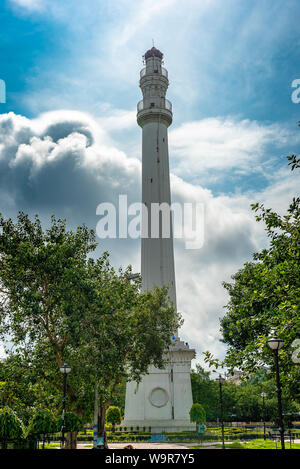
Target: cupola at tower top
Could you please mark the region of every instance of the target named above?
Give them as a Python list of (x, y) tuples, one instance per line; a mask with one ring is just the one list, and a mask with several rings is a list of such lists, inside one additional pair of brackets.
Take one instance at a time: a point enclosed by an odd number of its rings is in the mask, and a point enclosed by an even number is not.
[(144, 56), (145, 60), (146, 60), (151, 57), (156, 57), (162, 60), (163, 58), (163, 53), (157, 49), (154, 46), (146, 52)]
[(166, 94), (169, 83), (167, 70), (162, 65), (163, 53), (153, 46), (153, 47), (146, 52), (144, 56), (144, 67), (140, 73), (140, 87), (144, 98), (138, 103), (137, 110), (137, 119), (138, 123), (142, 128), (146, 123), (153, 122), (158, 122), (163, 123), (168, 126), (172, 123), (172, 104), (166, 98)]

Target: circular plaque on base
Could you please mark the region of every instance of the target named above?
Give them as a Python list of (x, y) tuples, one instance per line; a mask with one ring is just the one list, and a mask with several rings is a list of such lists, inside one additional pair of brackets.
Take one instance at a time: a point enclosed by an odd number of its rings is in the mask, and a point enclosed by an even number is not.
[(156, 387), (150, 392), (149, 399), (150, 403), (154, 406), (159, 408), (164, 406), (168, 403), (169, 399), (169, 396), (166, 390), (160, 387)]

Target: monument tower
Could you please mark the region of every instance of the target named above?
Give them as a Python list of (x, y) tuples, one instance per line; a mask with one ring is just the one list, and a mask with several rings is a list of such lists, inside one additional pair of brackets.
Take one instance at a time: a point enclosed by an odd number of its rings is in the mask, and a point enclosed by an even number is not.
[[(176, 309), (176, 293), (172, 226), (170, 222), (170, 234), (166, 238), (163, 232), (163, 220), (161, 215), (158, 219), (158, 226), (154, 226), (154, 220), (151, 216), (151, 207), (155, 204), (166, 204), (171, 207), (168, 143), (168, 128), (172, 121), (173, 116), (171, 103), (166, 98), (166, 94), (169, 83), (167, 70), (162, 66), (163, 54), (153, 46), (144, 56), (145, 66), (140, 73), (140, 87), (144, 98), (137, 104), (137, 121), (142, 130), (142, 201), (147, 208), (147, 219), (142, 218), (142, 232), (147, 232), (149, 237), (142, 237), (141, 246), (141, 265), (142, 285), (143, 291), (150, 290), (156, 285), (160, 287), (166, 284), (169, 288), (169, 295)], [(192, 395), (190, 377), (191, 360), (195, 357), (195, 351), (190, 349), (187, 343), (182, 342), (176, 332), (176, 341), (166, 352), (168, 363), (165, 369), (158, 369), (152, 366), (137, 388), (137, 384), (133, 382), (127, 383), (125, 409), (125, 418), (121, 425), (129, 427), (151, 427), (152, 432), (192, 430), (196, 427), (190, 423), (189, 412), (192, 405)]]

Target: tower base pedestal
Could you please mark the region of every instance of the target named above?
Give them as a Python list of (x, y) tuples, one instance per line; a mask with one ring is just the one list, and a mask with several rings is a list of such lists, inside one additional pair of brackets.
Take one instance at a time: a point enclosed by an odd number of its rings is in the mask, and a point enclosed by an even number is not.
[(121, 425), (130, 429), (132, 426), (135, 430), (138, 426), (141, 431), (145, 427), (148, 432), (150, 426), (152, 433), (192, 431), (196, 429), (196, 425), (191, 423), (189, 413), (193, 403), (190, 376), (191, 361), (195, 356), (195, 351), (186, 344), (178, 339), (177, 343), (169, 348), (169, 350), (165, 353), (165, 357), (168, 363), (164, 369), (159, 369), (152, 366), (147, 374), (137, 386), (137, 382), (128, 382), (126, 389), (125, 417)]
[(189, 421), (171, 420), (167, 420), (163, 422), (160, 420), (148, 420), (145, 422), (144, 420), (138, 421), (129, 421), (125, 420), (121, 423), (122, 427), (126, 426), (128, 430), (132, 428), (135, 430), (139, 427), (139, 430), (143, 430), (145, 426), (145, 431), (149, 431), (150, 428), (151, 433), (159, 434), (164, 433), (178, 432), (189, 431), (196, 431), (196, 424)]

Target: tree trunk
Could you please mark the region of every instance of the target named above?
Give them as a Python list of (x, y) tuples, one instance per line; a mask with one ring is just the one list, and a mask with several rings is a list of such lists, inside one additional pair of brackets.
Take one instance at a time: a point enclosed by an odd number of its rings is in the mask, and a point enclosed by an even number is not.
[(77, 449), (77, 437), (78, 431), (67, 432), (66, 445), (66, 449)]
[(106, 431), (105, 427), (106, 413), (107, 408), (106, 407), (100, 400), (99, 410), (98, 419), (98, 436), (100, 437), (104, 437), (104, 448), (102, 449), (108, 449), (108, 447)]

